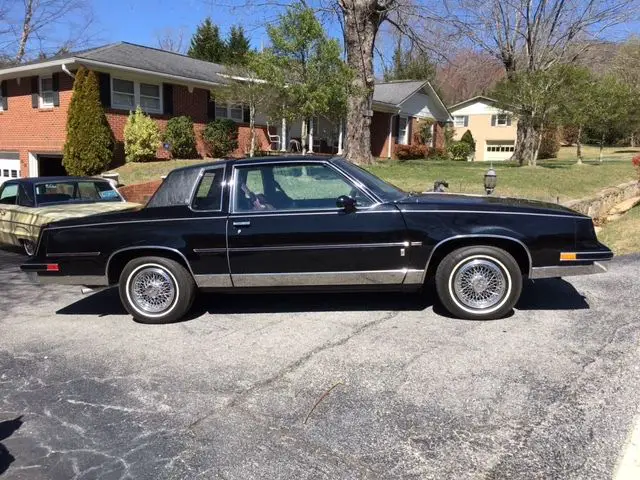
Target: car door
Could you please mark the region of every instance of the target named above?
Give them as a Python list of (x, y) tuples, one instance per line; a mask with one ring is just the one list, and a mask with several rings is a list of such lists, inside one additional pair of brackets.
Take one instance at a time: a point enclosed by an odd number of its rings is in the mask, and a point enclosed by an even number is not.
[[(261, 287), (390, 284), (402, 284), (406, 273), (406, 248), (407, 232), (402, 216), (394, 205), (381, 203), (328, 162), (321, 161), (262, 162), (249, 164), (236, 164), (233, 171), (230, 214), (227, 224), (228, 256), (233, 285), (237, 287)], [(359, 204), (353, 212), (336, 207), (336, 200), (342, 195), (352, 195)]]
[(6, 183), (0, 186), (0, 243), (7, 244), (15, 244), (15, 238), (12, 232), (13, 223), (12, 219), (16, 206), (18, 194), (18, 183)]

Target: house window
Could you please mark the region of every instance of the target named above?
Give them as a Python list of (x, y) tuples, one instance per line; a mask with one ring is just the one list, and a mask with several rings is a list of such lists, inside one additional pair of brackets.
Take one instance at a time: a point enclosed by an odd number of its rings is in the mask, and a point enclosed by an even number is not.
[(457, 127), (464, 127), (469, 124), (468, 123), (468, 116), (454, 116), (454, 126)]
[(506, 114), (498, 114), (496, 117), (496, 126), (507, 126), (508, 124), (508, 115)]
[(150, 84), (116, 78), (112, 78), (112, 107), (118, 109), (133, 110), (139, 105), (144, 112), (154, 113), (162, 113), (161, 92), (161, 86), (158, 84)]
[(398, 119), (399, 124), (398, 125), (398, 144), (404, 145), (408, 145), (408, 117), (404, 117), (400, 116)]
[(142, 109), (149, 111), (160, 111), (160, 86), (158, 85), (140, 83), (140, 105)]
[(47, 77), (40, 77), (40, 108), (50, 108), (54, 106), (54, 99), (53, 80), (51, 76)]
[(135, 109), (135, 91), (134, 82), (132, 81), (123, 80), (114, 78), (112, 87), (113, 91), (112, 98), (112, 106), (115, 108), (121, 108), (131, 110)]
[(243, 111), (243, 104), (216, 103), (215, 114), (217, 118), (224, 118), (231, 119), (237, 122), (242, 122), (244, 118)]

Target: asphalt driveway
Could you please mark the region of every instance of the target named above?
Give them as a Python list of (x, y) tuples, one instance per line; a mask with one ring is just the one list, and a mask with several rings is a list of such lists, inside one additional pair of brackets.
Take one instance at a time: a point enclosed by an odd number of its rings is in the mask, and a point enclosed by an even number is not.
[(443, 315), (428, 296), (392, 295), (211, 296), (199, 299), (190, 321), (164, 326), (140, 326), (125, 314), (113, 289), (82, 298), (77, 287), (30, 285), (18, 270), (19, 254), (0, 250), (0, 475), (9, 479), (157, 479), (172, 478), (275, 479), (514, 478), (611, 479), (624, 451), (640, 401), (640, 256), (615, 259), (608, 274), (564, 280), (541, 280), (529, 284), (515, 314), (503, 320), (483, 322), (454, 320)]

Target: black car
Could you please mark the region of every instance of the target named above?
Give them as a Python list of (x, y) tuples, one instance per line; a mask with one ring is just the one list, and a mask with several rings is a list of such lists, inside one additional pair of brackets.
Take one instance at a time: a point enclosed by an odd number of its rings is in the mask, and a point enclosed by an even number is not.
[(598, 241), (590, 218), (558, 205), (525, 200), (440, 193), (410, 195), (341, 158), (273, 157), (257, 159), (223, 161), (173, 170), (144, 209), (137, 211), (101, 215), (52, 223), (42, 229), (35, 257), (21, 267), (42, 282), (96, 286), (118, 285), (122, 302), (135, 319), (147, 323), (165, 323), (179, 320), (189, 310), (197, 289), (227, 292), (334, 290), (418, 290), (433, 277), (440, 300), (454, 316), (470, 319), (495, 319), (507, 314), (519, 300), (524, 278), (536, 279), (606, 271), (600, 262), (612, 259), (613, 253)]

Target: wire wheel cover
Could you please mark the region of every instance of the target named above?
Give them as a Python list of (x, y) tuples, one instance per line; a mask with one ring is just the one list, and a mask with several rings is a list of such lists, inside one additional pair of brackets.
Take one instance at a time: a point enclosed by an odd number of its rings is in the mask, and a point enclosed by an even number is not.
[(504, 274), (499, 266), (489, 260), (481, 259), (476, 259), (462, 265), (456, 273), (453, 282), (455, 293), (460, 302), (469, 307), (475, 309), (486, 309), (494, 306), (503, 300), (507, 287), (507, 282)]
[(130, 283), (130, 297), (139, 309), (149, 313), (160, 313), (170, 308), (176, 297), (176, 287), (169, 274), (161, 268), (153, 267), (144, 268), (137, 272)]

